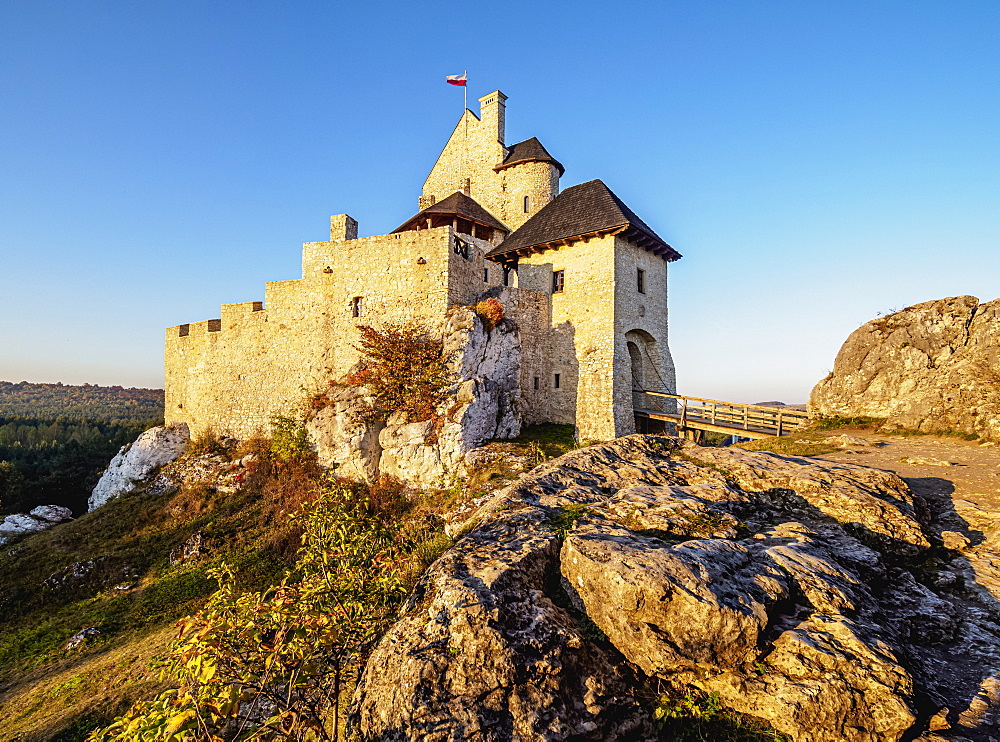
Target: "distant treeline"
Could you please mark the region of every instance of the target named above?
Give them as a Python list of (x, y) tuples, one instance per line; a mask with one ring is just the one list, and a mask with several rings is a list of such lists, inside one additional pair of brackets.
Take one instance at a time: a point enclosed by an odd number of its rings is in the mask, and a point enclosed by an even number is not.
[(160, 389), (126, 388), (118, 386), (105, 387), (86, 384), (81, 386), (0, 381), (0, 416), (14, 416), (36, 418), (82, 418), (124, 423), (160, 418), (163, 414), (164, 392)]
[(109, 462), (122, 446), (132, 441), (145, 429), (162, 424), (164, 391), (145, 389), (0, 382), (0, 515), (28, 511), (37, 505), (54, 504), (69, 507), (77, 516), (85, 511), (90, 492)]

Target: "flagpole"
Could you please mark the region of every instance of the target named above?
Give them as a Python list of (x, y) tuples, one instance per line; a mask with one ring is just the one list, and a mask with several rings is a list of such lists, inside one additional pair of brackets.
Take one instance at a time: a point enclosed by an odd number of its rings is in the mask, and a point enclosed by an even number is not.
[(464, 122), (463, 149), (460, 166), (461, 170), (460, 175), (460, 190), (465, 191), (464, 186), (464, 178), (465, 174), (464, 167), (464, 162), (465, 154), (468, 148), (468, 144), (467, 91), (468, 82), (467, 75), (467, 69), (463, 74), (465, 78), (465, 83), (463, 86), (463, 110), (462, 115)]

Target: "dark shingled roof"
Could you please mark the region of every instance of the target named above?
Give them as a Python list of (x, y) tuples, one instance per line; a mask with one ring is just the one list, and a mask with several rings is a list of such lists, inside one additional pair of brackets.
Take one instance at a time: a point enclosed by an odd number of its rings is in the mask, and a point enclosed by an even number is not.
[(537, 138), (533, 137), (522, 142), (510, 146), (504, 159), (494, 170), (498, 171), (524, 162), (537, 161), (553, 163), (558, 169), (560, 177), (564, 174), (565, 170), (561, 163), (554, 159), (547, 151)]
[(409, 219), (402, 225), (392, 232), (395, 233), (407, 230), (415, 222), (429, 215), (443, 214), (448, 215), (456, 215), (461, 218), (508, 233), (510, 230), (473, 199), (462, 192), (458, 191), (418, 213)]
[(541, 246), (590, 234), (619, 231), (633, 243), (670, 261), (678, 260), (682, 256), (666, 243), (616, 196), (601, 180), (593, 180), (565, 189), (495, 248), (488, 253), (488, 257), (514, 259), (519, 251), (525, 254)]

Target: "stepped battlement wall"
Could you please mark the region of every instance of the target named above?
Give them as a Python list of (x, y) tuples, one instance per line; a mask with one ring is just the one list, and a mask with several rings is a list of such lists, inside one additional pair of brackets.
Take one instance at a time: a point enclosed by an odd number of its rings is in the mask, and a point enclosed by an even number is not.
[(357, 362), (358, 325), (415, 322), (439, 332), (449, 306), (471, 303), (479, 293), (503, 283), (503, 269), (484, 258), (492, 243), (455, 232), (451, 226), (357, 239), (306, 243), (303, 247), (303, 278), (266, 283), (264, 302), (245, 302), (222, 305), (220, 318), (176, 326), (166, 330), (166, 422), (187, 422), (195, 435), (212, 426), (217, 432), (243, 437), (268, 430), (272, 417), (298, 411), (308, 396), (349, 371)]

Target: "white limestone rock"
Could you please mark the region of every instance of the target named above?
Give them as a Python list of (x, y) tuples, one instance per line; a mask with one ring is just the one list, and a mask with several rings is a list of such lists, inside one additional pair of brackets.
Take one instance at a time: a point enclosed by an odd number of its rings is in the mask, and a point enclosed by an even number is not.
[(37, 533), (47, 529), (58, 523), (72, 518), (72, 511), (64, 507), (53, 505), (46, 505), (33, 508), (29, 514), (15, 514), (9, 515), (0, 520), (0, 545), (4, 544), (13, 537), (25, 534)]
[(518, 381), (521, 355), (519, 333), (513, 322), (504, 319), (493, 330), (487, 330), (480, 318), (468, 307), (454, 307), (446, 316), (444, 354), (448, 361), (448, 371), (455, 380), (437, 411), (442, 421), (436, 426), (429, 420), (410, 424), (392, 417), (379, 435), (381, 454), (380, 470), (415, 486), (447, 486), (467, 473), (466, 456), (474, 449), (494, 439), (516, 437), (520, 431), (520, 391)]
[(446, 466), (441, 457), (441, 451), (438, 445), (434, 443), (434, 424), (430, 421), (406, 423), (397, 415), (392, 415), (379, 436), (379, 443), (382, 448), (382, 454), (380, 462), (380, 473), (399, 479), (411, 486), (422, 487), (431, 487), (444, 485), (447, 478)]
[(492, 440), (516, 437), (520, 432), (520, 339), (516, 324), (504, 319), (493, 330), (487, 330), (480, 318), (468, 307), (453, 307), (445, 319), (443, 350), (452, 384), (437, 411), (438, 420), (407, 421), (401, 414), (391, 415), (384, 425), (368, 420), (360, 412), (372, 402), (364, 388), (336, 386), (327, 393), (330, 403), (307, 421), (306, 430), (322, 465), (335, 467), (342, 476), (371, 482), (381, 473), (397, 478), (414, 487), (448, 486), (467, 473), (467, 454)]
[(382, 450), (379, 441), (379, 434), (384, 425), (379, 421), (367, 419), (360, 414), (363, 408), (371, 404), (371, 400), (364, 387), (338, 386), (330, 389), (327, 393), (330, 403), (306, 422), (307, 437), (316, 451), (319, 464), (337, 469), (338, 475), (361, 481), (372, 482), (377, 478)]
[[(986, 742), (997, 736), (1000, 711), (1000, 637), (993, 596), (918, 583), (905, 564), (923, 565), (931, 547), (918, 517), (920, 501), (896, 475), (863, 467), (732, 449), (701, 449), (661, 437), (632, 435), (579, 450), (540, 465), (480, 504), (470, 517), (478, 523), (427, 570), (397, 621), (372, 649), (350, 711), (351, 726), (366, 741), (478, 739), (487, 742), (514, 740), (651, 741), (658, 738), (655, 722), (635, 699), (655, 680), (716, 695), (723, 707), (757, 716), (798, 742), (898, 742), (917, 738), (934, 709), (952, 709), (934, 728), (943, 730), (950, 720), (965, 739)], [(966, 555), (936, 556), (949, 571), (962, 570)]]
[(72, 518), (73, 514), (69, 508), (53, 505), (43, 505), (32, 509), (29, 514), (35, 518), (54, 524), (68, 520)]
[(6, 543), (10, 538), (25, 534), (36, 533), (46, 529), (52, 525), (52, 523), (31, 516), (27, 514), (15, 514), (4, 517), (0, 524), (0, 544)]
[(179, 457), (183, 452), (190, 437), (188, 427), (184, 422), (172, 425), (152, 428), (142, 433), (133, 443), (123, 447), (110, 463), (92, 492), (88, 505), (90, 512), (112, 500), (131, 492), (138, 486), (148, 481), (161, 467)]
[(89, 627), (80, 630), (66, 643), (64, 650), (69, 651), (74, 650), (86, 642), (103, 634), (98, 627)]

